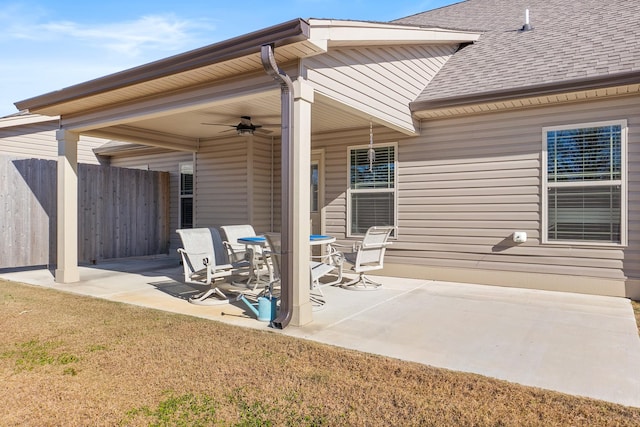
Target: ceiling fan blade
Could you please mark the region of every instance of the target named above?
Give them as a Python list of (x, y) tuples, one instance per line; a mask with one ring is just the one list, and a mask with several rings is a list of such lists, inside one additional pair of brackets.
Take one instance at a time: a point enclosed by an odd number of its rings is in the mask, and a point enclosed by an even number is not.
[(235, 128), (237, 125), (222, 124), (216, 123), (209, 123), (203, 122), (202, 125), (206, 125), (219, 126), (231, 127)]

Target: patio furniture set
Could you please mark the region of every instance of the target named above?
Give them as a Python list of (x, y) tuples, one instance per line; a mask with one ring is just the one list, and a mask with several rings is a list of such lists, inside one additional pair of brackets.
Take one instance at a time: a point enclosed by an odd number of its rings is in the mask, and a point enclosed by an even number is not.
[[(183, 246), (177, 250), (181, 256), (185, 283), (204, 290), (189, 299), (190, 303), (204, 305), (216, 305), (242, 300), (246, 303), (246, 295), (255, 298), (276, 296), (280, 288), (280, 269), (281, 249), (279, 233), (257, 234), (250, 224), (221, 226), (220, 228), (208, 227), (177, 230)], [(337, 286), (351, 290), (374, 290), (382, 285), (370, 279), (365, 273), (383, 268), (384, 256), (393, 227), (370, 227), (363, 239), (348, 246), (336, 243), (336, 237), (324, 235), (310, 235), (309, 244), (321, 246), (320, 255), (310, 256), (309, 269), (311, 286), (310, 298), (315, 310), (324, 307), (326, 300), (322, 287)], [(345, 260), (351, 266), (350, 271), (359, 275), (354, 279), (344, 283), (343, 272)], [(232, 284), (235, 296), (230, 297), (217, 285), (224, 281)]]

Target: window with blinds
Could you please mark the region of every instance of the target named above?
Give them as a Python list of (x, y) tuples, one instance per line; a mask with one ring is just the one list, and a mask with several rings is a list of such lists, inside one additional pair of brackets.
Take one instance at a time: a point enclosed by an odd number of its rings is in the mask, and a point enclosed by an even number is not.
[(193, 205), (194, 183), (193, 179), (194, 175), (193, 170), (193, 162), (188, 162), (186, 163), (180, 163), (179, 168), (180, 177), (179, 200), (179, 228), (193, 228)]
[(349, 177), (348, 200), (348, 235), (364, 235), (369, 227), (387, 225), (396, 226), (396, 149), (395, 145), (377, 145), (373, 147), (374, 153), (370, 153), (369, 146), (355, 147), (349, 148)]
[(625, 170), (626, 122), (613, 122), (588, 125), (544, 129), (546, 165), (544, 179), (546, 196), (543, 202), (546, 206), (546, 241), (551, 242), (558, 241), (624, 244), (626, 213)]

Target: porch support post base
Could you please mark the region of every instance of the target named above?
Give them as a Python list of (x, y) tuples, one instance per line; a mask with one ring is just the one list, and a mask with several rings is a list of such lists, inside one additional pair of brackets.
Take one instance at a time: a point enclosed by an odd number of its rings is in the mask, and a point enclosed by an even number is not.
[(310, 199), (309, 188), (311, 153), (311, 104), (313, 103), (314, 89), (305, 81), (299, 78), (294, 82), (293, 125), (293, 133), (291, 175), (293, 182), (293, 214), (290, 218), (294, 225), (293, 249), (291, 248), (293, 255), (293, 308), (291, 320), (291, 324), (295, 326), (301, 326), (312, 322), (312, 305), (310, 299), (310, 271), (309, 267), (310, 255), (309, 237), (310, 233)]

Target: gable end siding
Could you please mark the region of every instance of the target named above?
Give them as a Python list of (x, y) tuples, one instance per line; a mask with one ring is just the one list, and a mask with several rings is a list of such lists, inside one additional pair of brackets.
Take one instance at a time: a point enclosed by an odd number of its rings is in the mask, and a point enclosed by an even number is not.
[(306, 71), (306, 77), (318, 93), (360, 111), (364, 114), (384, 120), (398, 128), (413, 131), (414, 126), (408, 106), (422, 91), (455, 51), (456, 45), (438, 45), (432, 46), (381, 47), (349, 49), (346, 48), (331, 50), (326, 54), (304, 59), (302, 65)]

